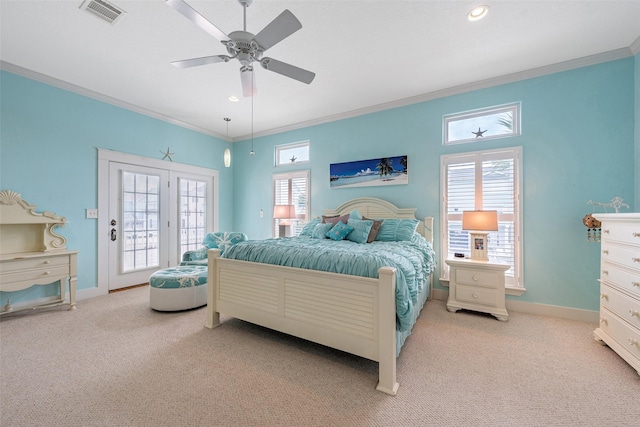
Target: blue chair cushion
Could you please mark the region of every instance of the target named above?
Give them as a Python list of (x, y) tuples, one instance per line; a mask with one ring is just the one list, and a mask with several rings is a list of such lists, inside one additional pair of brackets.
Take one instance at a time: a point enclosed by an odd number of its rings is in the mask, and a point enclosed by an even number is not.
[(203, 241), (203, 245), (210, 249), (215, 248), (219, 248), (222, 256), (225, 250), (234, 245), (242, 241), (249, 240), (245, 233), (237, 232), (214, 232), (212, 233), (207, 233)]

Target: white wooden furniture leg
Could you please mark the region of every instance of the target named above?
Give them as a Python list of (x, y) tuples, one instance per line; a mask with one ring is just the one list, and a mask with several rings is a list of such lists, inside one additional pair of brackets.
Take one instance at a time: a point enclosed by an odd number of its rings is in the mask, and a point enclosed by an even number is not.
[(220, 315), (217, 310), (216, 298), (218, 289), (218, 275), (216, 266), (217, 260), (220, 256), (220, 249), (208, 249), (208, 268), (207, 291), (207, 314), (205, 326), (212, 329), (218, 327), (220, 324)]
[(378, 322), (379, 334), (379, 380), (376, 390), (395, 396), (400, 385), (396, 380), (396, 335), (395, 282), (395, 277), (396, 269), (391, 267), (383, 267), (379, 269), (379, 318)]

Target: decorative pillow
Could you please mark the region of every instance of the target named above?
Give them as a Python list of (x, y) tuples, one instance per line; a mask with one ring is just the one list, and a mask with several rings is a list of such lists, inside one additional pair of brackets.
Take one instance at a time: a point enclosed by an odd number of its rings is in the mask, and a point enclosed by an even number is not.
[(316, 226), (316, 225), (320, 223), (321, 219), (322, 218), (314, 218), (306, 224), (304, 226), (302, 230), (299, 235), (300, 236), (307, 236), (311, 237)]
[(369, 220), (373, 221), (373, 224), (370, 231), (367, 239), (367, 243), (370, 243), (377, 239), (376, 238), (378, 234), (384, 220), (380, 219), (382, 220), (371, 219), (363, 216), (362, 219), (365, 220)]
[(347, 225), (340, 221), (332, 227), (326, 234), (326, 236), (333, 240), (339, 241), (344, 240), (347, 235), (353, 231), (353, 227)]
[(345, 214), (347, 215), (337, 216), (339, 215), (333, 216), (322, 216), (322, 223), (330, 223), (334, 225), (338, 223), (339, 222), (343, 222), (343, 224), (346, 224), (349, 218), (349, 214)]
[(364, 219), (360, 213), (357, 209), (355, 209), (349, 214), (349, 218), (353, 219), (360, 220)]
[(327, 237), (326, 235), (329, 230), (335, 225), (331, 223), (327, 223), (325, 224), (319, 223), (321, 224), (317, 224), (311, 236), (313, 238), (320, 239), (324, 239)]
[(376, 239), (378, 241), (407, 241), (411, 240), (419, 222), (417, 219), (385, 219), (381, 226)]
[(374, 221), (368, 220), (356, 220), (349, 218), (347, 225), (353, 228), (353, 231), (349, 233), (346, 237), (349, 240), (358, 243), (366, 243), (371, 229)]
[(215, 248), (220, 249), (221, 255), (230, 247), (242, 241), (249, 240), (245, 233), (237, 232), (215, 232), (213, 233), (207, 233), (204, 238), (202, 244), (210, 249)]

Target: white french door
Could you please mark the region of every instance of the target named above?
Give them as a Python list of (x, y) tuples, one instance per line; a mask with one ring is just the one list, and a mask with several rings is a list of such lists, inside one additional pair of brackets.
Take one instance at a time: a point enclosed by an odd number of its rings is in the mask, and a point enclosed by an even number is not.
[(109, 291), (148, 282), (149, 274), (169, 264), (169, 171), (161, 169), (111, 162), (109, 166), (110, 170), (109, 229)]
[(98, 149), (98, 210), (100, 214), (98, 221), (98, 294), (148, 282), (149, 275), (162, 268), (178, 265), (184, 252), (201, 246), (205, 233), (218, 229), (218, 171), (200, 167), (154, 159), (106, 150)]

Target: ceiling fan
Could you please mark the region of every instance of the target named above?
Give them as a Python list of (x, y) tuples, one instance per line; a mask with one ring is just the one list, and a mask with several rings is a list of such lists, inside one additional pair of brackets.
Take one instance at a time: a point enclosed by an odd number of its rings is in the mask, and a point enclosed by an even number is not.
[(171, 7), (191, 21), (197, 26), (219, 40), (226, 48), (229, 55), (215, 55), (172, 62), (173, 65), (179, 68), (186, 68), (220, 62), (228, 62), (232, 59), (237, 59), (242, 64), (240, 71), (243, 90), (243, 95), (247, 97), (256, 94), (255, 79), (253, 75), (253, 62), (259, 62), (262, 67), (266, 69), (307, 84), (311, 83), (315, 77), (315, 73), (300, 68), (269, 57), (262, 57), (265, 51), (300, 29), (302, 25), (299, 21), (289, 10), (285, 10), (256, 35), (246, 31), (246, 9), (252, 4), (253, 0), (237, 0), (243, 6), (244, 24), (244, 29), (232, 32), (228, 36), (182, 0), (166, 0), (166, 4)]

